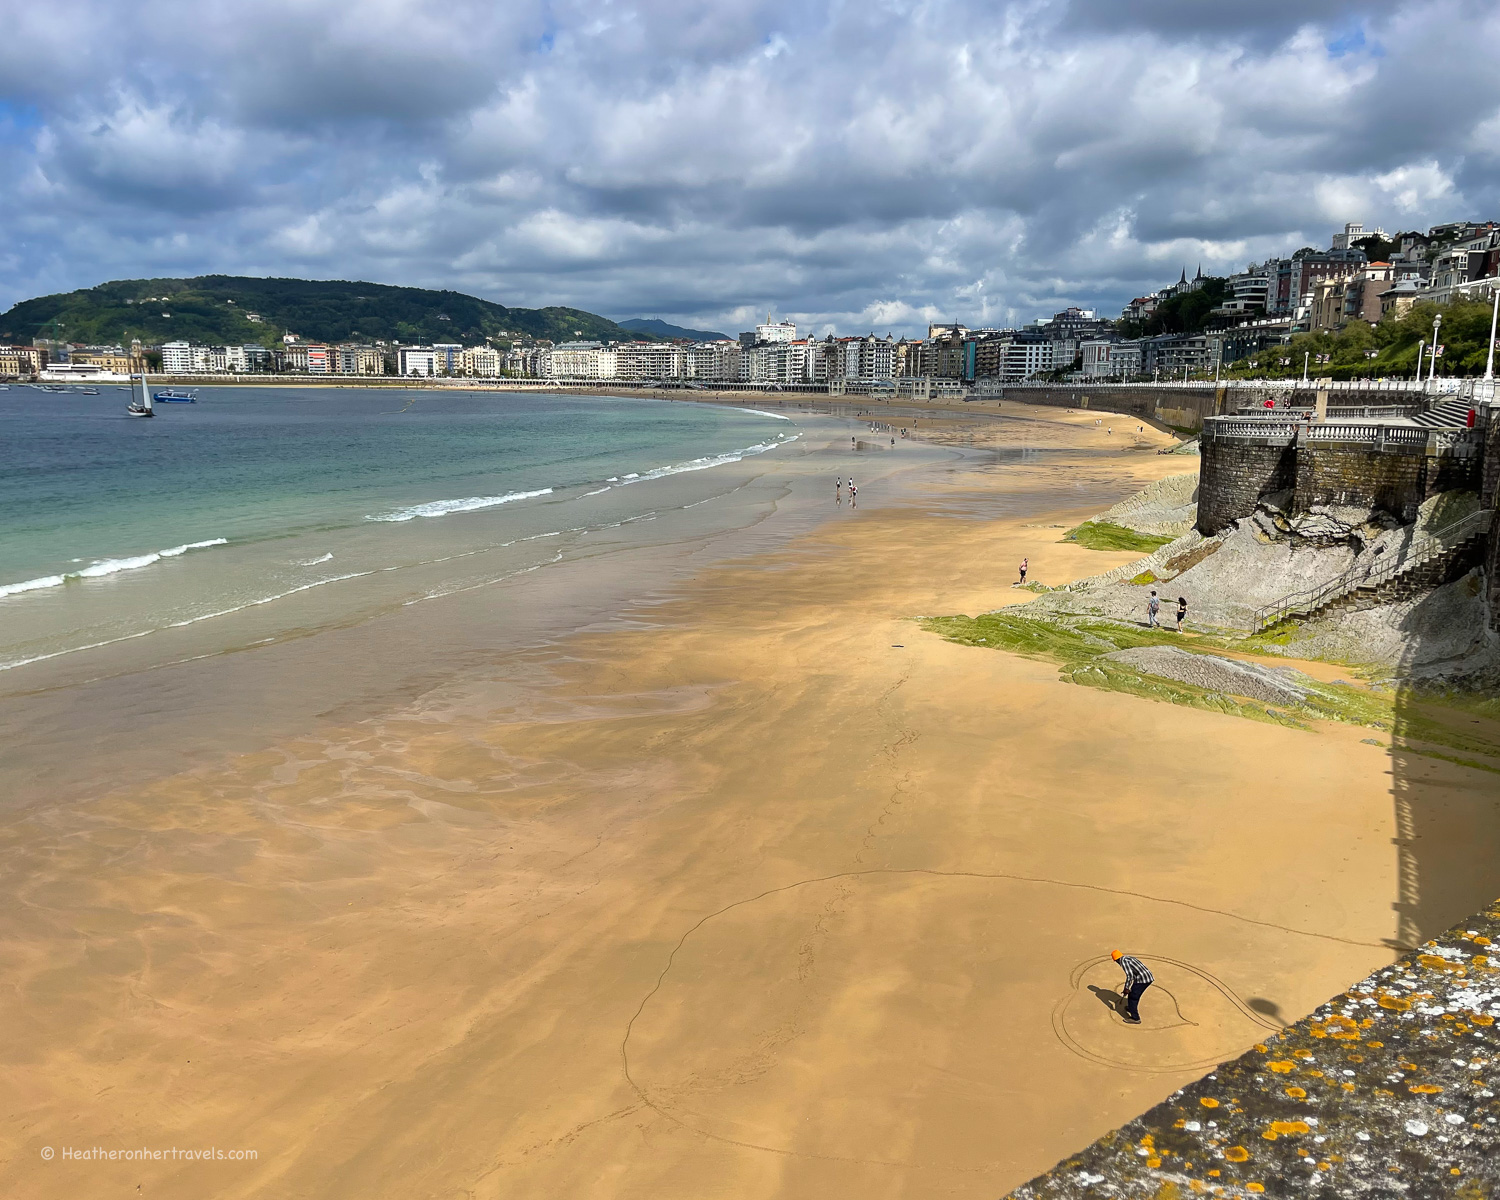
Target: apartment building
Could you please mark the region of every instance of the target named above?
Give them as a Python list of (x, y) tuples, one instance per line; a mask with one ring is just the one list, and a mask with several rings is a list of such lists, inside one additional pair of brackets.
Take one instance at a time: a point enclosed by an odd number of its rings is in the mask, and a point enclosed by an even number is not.
[(386, 374), (386, 357), (382, 348), (372, 345), (340, 345), (333, 350), (332, 370), (340, 375), (377, 376)]
[(621, 343), (615, 349), (615, 377), (628, 380), (657, 380), (676, 379), (684, 376), (686, 368), (684, 351), (673, 343), (633, 343)]
[(683, 349), (684, 363), (683, 373), (685, 378), (703, 381), (737, 381), (741, 376), (741, 357), (743, 352), (740, 344), (734, 340), (693, 344)]
[(542, 377), (558, 379), (611, 379), (616, 377), (617, 362), (615, 350), (596, 342), (559, 343), (546, 352), (538, 363), (538, 374)]
[(462, 373), (467, 376), (481, 378), (494, 378), (502, 375), (503, 358), (499, 351), (489, 346), (475, 346), (464, 350), (462, 354), (461, 367)]

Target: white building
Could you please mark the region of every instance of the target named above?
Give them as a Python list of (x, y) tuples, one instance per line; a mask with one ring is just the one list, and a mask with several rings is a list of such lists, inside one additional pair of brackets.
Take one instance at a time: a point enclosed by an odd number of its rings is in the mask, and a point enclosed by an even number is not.
[(1079, 344), (1082, 357), (1082, 373), (1085, 379), (1122, 379), (1141, 372), (1141, 348), (1139, 343), (1134, 341), (1113, 341), (1106, 339), (1089, 339)]
[(538, 364), (538, 375), (560, 380), (581, 379), (611, 379), (616, 377), (616, 352), (596, 342), (560, 343), (545, 353)]
[(1360, 222), (1351, 222), (1346, 224), (1342, 233), (1334, 234), (1331, 243), (1331, 250), (1346, 250), (1351, 248), (1352, 244), (1360, 239), (1372, 236), (1384, 237), (1384, 231), (1381, 227), (1366, 230)]
[(615, 376), (620, 379), (637, 380), (660, 380), (681, 378), (685, 373), (685, 356), (682, 348), (670, 343), (632, 343), (619, 344), (615, 350), (616, 361)]
[(397, 351), (398, 363), (398, 374), (405, 376), (433, 377), (437, 370), (437, 360), (432, 347), (402, 347)]
[(756, 326), (755, 334), (757, 343), (789, 343), (795, 341), (797, 336), (797, 328), (794, 322), (786, 321), (772, 323), (768, 314), (767, 322)]
[(172, 342), (161, 345), (162, 371), (168, 374), (190, 374), (193, 370), (192, 348), (188, 342)]

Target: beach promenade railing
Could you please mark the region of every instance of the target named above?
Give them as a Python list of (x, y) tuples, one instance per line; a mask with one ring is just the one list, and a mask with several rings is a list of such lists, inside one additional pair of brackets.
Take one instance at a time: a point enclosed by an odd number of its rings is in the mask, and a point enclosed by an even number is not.
[(1292, 593), (1256, 610), (1252, 622), (1252, 632), (1259, 633), (1275, 626), (1293, 615), (1310, 616), (1358, 589), (1379, 587), (1488, 531), (1494, 511), (1482, 508), (1456, 522), (1416, 539), (1388, 560), (1358, 566), (1319, 586)]
[(1320, 423), (1312, 422), (1310, 413), (1300, 416), (1284, 412), (1273, 414), (1248, 414), (1205, 418), (1203, 434), (1208, 440), (1239, 438), (1289, 445), (1300, 436), (1310, 442), (1338, 442), (1382, 448), (1421, 448), (1430, 446), (1435, 450), (1443, 451), (1479, 441), (1479, 431), (1472, 429), (1439, 429), (1417, 424), (1396, 424), (1385, 421), (1331, 420)]

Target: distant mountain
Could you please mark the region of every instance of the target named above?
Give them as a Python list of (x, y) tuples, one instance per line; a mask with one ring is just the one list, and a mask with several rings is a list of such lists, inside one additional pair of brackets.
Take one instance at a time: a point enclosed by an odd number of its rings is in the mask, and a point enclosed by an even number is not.
[(698, 341), (726, 340), (729, 336), (720, 332), (690, 329), (673, 325), (658, 319), (633, 318), (618, 323), (620, 328), (634, 332), (653, 335), (665, 339), (683, 338)]
[(644, 332), (625, 329), (604, 317), (570, 308), (515, 309), (460, 293), (359, 282), (240, 277), (212, 275), (194, 278), (111, 281), (92, 288), (22, 301), (0, 317), (0, 343), (28, 343), (38, 336), (77, 343), (117, 344), (138, 337), (147, 344), (176, 341), (216, 344), (276, 344), (288, 330), (310, 341), (385, 341), (477, 344), (487, 338), (521, 334), (558, 341), (640, 339)]

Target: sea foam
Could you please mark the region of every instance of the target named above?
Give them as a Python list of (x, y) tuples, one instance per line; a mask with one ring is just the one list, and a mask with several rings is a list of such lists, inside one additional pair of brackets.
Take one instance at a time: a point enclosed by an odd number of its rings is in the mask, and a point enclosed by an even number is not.
[(63, 585), (70, 580), (100, 578), (149, 566), (163, 559), (180, 556), (190, 551), (227, 544), (227, 538), (215, 538), (182, 545), (132, 557), (100, 560), (80, 570), (36, 578), (18, 583), (0, 586), (0, 598), (16, 594)]
[(552, 494), (552, 487), (531, 491), (510, 493), (498, 496), (478, 496), (438, 501), (407, 507), (384, 514), (366, 516), (366, 520), (385, 522), (404, 522), (419, 518), (444, 516), (449, 514), (476, 511), (521, 500)]
[(740, 461), (747, 457), (767, 452), (797, 439), (797, 435), (782, 436), (775, 440), (761, 443), (716, 455), (707, 456), (624, 477), (618, 486), (658, 479), (677, 474), (708, 469)]

